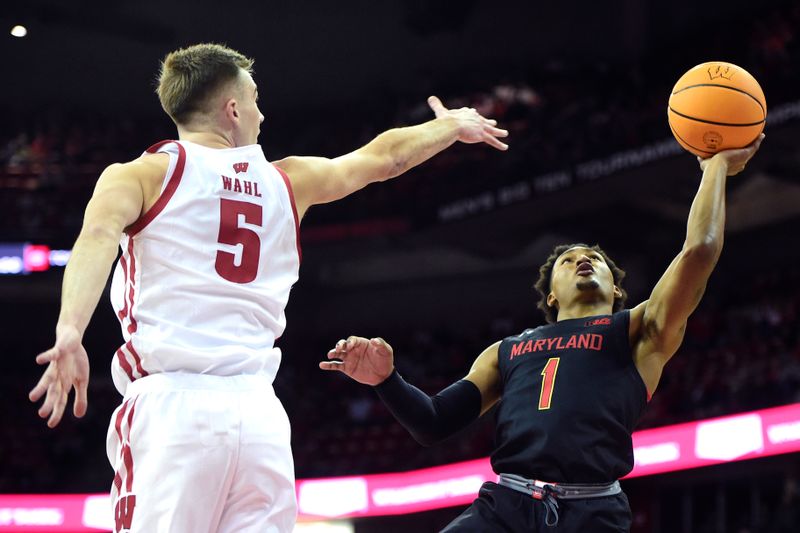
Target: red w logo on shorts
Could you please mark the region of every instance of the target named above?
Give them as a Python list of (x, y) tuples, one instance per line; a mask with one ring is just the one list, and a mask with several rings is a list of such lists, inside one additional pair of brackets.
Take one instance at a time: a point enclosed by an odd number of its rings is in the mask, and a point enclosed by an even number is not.
[(243, 173), (247, 171), (249, 164), (248, 162), (242, 162), (238, 163), (233, 163), (233, 168), (237, 174), (239, 173)]
[(136, 495), (127, 495), (120, 498), (117, 502), (115, 508), (115, 531), (118, 533), (123, 530), (129, 530), (131, 526), (136, 500)]

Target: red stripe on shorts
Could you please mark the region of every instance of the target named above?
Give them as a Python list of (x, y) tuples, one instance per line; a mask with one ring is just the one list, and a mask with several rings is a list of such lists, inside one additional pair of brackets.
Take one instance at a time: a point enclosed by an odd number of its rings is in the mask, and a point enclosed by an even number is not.
[[(117, 435), (119, 441), (120, 447), (123, 446), (122, 434), (121, 429), (121, 424), (128, 406), (128, 399), (122, 405), (121, 409), (118, 412), (115, 421), (115, 428)], [(118, 468), (115, 472), (114, 481), (114, 485), (118, 493), (121, 489), (122, 480), (121, 475)]]
[(133, 478), (134, 474), (134, 467), (131, 449), (130, 439), (132, 420), (134, 414), (136, 399), (134, 401), (129, 412), (128, 411), (127, 444), (123, 444), (123, 458), (126, 468), (126, 478), (125, 480), (126, 490), (129, 494), (132, 489)]
[(149, 373), (143, 369), (141, 362), (141, 358), (138, 353), (134, 348), (132, 344), (132, 340), (129, 340), (125, 346), (129, 351), (132, 355), (135, 361), (136, 369), (140, 375), (140, 377), (144, 377), (149, 375)]

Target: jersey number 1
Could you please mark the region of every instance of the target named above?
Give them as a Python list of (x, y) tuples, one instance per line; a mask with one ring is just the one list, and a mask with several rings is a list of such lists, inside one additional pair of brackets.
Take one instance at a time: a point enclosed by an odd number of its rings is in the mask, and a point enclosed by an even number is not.
[(553, 357), (548, 360), (541, 374), (543, 376), (538, 409), (541, 410), (545, 410), (550, 409), (556, 375), (560, 359), (560, 357)]
[(259, 235), (252, 229), (240, 226), (240, 215), (244, 216), (244, 224), (261, 227), (262, 223), (262, 205), (229, 199), (220, 199), (220, 225), (218, 239), (218, 243), (234, 246), (241, 245), (241, 259), (238, 266), (235, 262), (235, 254), (219, 250), (216, 255), (215, 268), (220, 276), (229, 281), (242, 284), (252, 282), (257, 276), (261, 245)]

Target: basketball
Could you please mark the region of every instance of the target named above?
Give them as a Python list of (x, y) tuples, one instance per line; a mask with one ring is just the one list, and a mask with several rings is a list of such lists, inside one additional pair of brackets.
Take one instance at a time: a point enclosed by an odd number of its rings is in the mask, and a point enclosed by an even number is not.
[(704, 158), (726, 149), (742, 148), (755, 141), (764, 128), (766, 115), (766, 103), (764, 93), (756, 79), (744, 69), (734, 64), (723, 62), (708, 62), (696, 66), (685, 73), (674, 86), (668, 103), (668, 121), (673, 134), (681, 146), (692, 153)]

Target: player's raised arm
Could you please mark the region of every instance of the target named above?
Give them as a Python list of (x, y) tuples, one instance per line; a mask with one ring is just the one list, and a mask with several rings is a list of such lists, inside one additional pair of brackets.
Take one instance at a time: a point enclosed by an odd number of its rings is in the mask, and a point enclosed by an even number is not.
[(383, 339), (352, 337), (339, 341), (334, 349), (328, 352), (328, 361), (320, 362), (320, 369), (342, 372), (358, 382), (374, 386), (379, 396), (394, 416), (420, 444), (428, 446), (454, 434), (468, 425), (495, 404), (500, 397), (499, 374), (497, 362), (499, 342), (486, 349), (476, 360), (467, 376), (444, 389), (432, 397), (405, 381), (396, 370), (393, 363), (393, 349)]
[(465, 108), (454, 110), (446, 109), (437, 97), (433, 96), (427, 101), (437, 117), (433, 120), (416, 126), (391, 129), (379, 135), (366, 145), (348, 154), (332, 159), (317, 157), (289, 157), (275, 163), (288, 174), (292, 185), (299, 216), (303, 215), (311, 205), (326, 203), (340, 199), (374, 182), (384, 181), (397, 176), (430, 158), (458, 141), (470, 144), (485, 143), (504, 151), (509, 147), (498, 139), (508, 135), (507, 131), (496, 127), (496, 121), (482, 117), (475, 109)]
[(158, 166), (138, 160), (130, 163), (110, 165), (99, 178), (92, 197), (86, 208), (82, 229), (75, 243), (63, 277), (60, 314), (56, 328), (56, 341), (53, 347), (37, 356), (36, 363), (49, 365), (29, 396), (31, 401), (36, 402), (46, 393), (45, 400), (38, 412), (40, 417), (49, 418), (47, 425), (54, 428), (61, 420), (70, 390), (75, 387), (74, 415), (81, 418), (87, 410), (87, 389), (89, 374), (89, 361), (82, 343), (82, 337), (101, 295), (117, 252), (121, 235), (125, 228), (137, 220), (142, 212), (143, 204), (142, 174), (157, 172)]
[(653, 290), (649, 299), (631, 311), (631, 334), (637, 364), (650, 391), (654, 390), (664, 365), (675, 352), (683, 339), (688, 318), (698, 305), (705, 290), (708, 279), (717, 262), (723, 246), (725, 219), (725, 191), (727, 176), (738, 174), (758, 149), (763, 135), (751, 145), (742, 149), (724, 151), (699, 162), (703, 173), (699, 189), (693, 201), (688, 218), (686, 238), (682, 250), (673, 260)]

